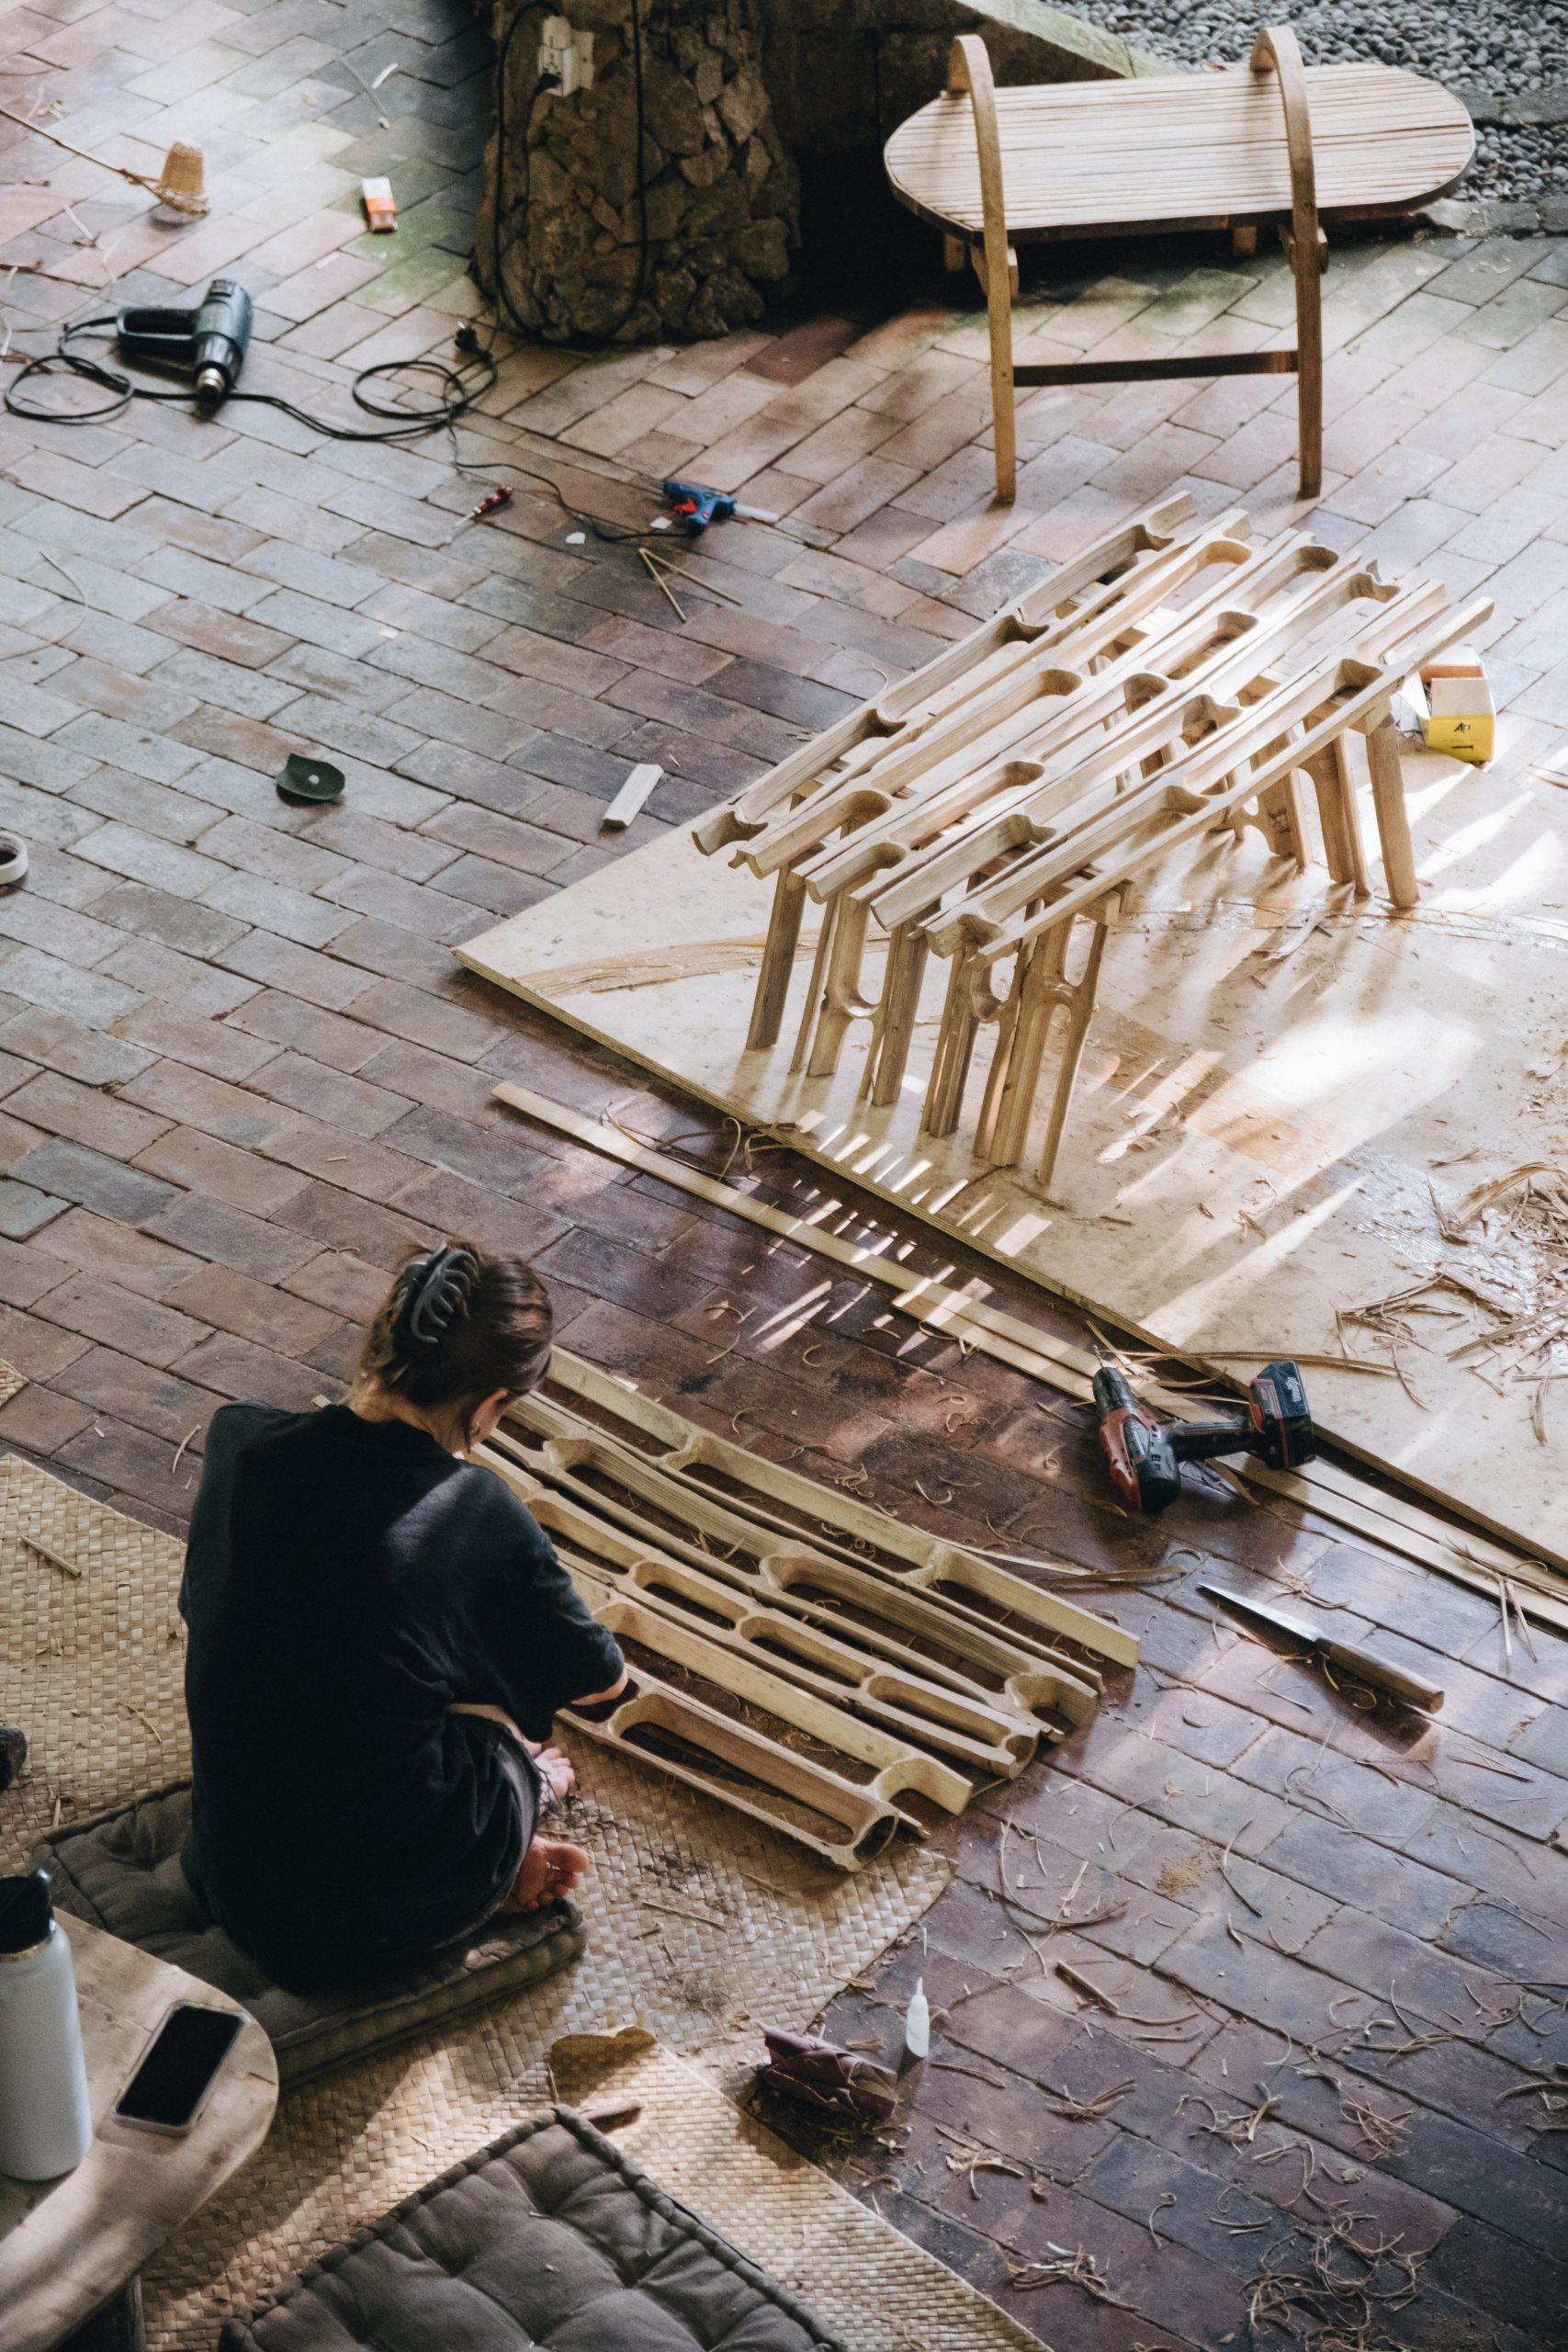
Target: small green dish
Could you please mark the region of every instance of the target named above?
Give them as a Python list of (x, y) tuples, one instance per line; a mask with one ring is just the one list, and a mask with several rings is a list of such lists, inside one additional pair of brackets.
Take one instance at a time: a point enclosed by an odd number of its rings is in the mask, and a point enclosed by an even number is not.
[(286, 800), (314, 803), (334, 802), (343, 797), (345, 779), (343, 772), (327, 762), (310, 755), (296, 753), (289, 756), (276, 781), (277, 791)]

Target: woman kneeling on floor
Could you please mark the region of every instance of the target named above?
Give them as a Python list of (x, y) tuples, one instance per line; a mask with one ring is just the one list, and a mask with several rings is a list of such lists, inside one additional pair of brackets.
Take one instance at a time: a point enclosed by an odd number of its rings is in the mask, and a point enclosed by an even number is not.
[(493, 1915), (533, 1910), (573, 1890), (590, 1862), (581, 1847), (536, 1835), (538, 1821), (571, 1787), (570, 1766), (546, 1740), (557, 1708), (612, 1701), (627, 1679), (615, 1641), (591, 1618), (535, 1521), (500, 1476), (465, 1458), (547, 1368), (553, 1316), (545, 1287), (525, 1261), (454, 1244), (410, 1260), (372, 1323), (346, 1403), (304, 1413), (238, 1402), (213, 1415), (179, 1601), (189, 1630), (186, 1688), (193, 1746), (192, 1830), (182, 1860), (192, 1888), (215, 1921), (280, 1984), (300, 1992), (373, 1979), (473, 1932)]

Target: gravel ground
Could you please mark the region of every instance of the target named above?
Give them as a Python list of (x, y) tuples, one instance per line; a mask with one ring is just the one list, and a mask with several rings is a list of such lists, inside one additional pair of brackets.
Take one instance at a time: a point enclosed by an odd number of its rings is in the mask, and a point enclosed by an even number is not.
[[(1258, 6), (1258, 0), (1205, 0), (1195, 7), (1176, 0), (1070, 0), (1077, 13), (1137, 46), (1189, 65), (1244, 60), (1260, 22), (1292, 22), (1309, 62), (1369, 61), (1415, 67), (1461, 91), (1476, 112), (1476, 94), (1516, 99), (1551, 88), (1568, 94), (1568, 6), (1562, 1), (1455, 0), (1444, 6), (1428, 0), (1375, 0), (1372, 6), (1326, 5)], [(1469, 198), (1536, 198), (1568, 194), (1568, 123), (1517, 127), (1480, 121), (1476, 162), (1459, 193)]]

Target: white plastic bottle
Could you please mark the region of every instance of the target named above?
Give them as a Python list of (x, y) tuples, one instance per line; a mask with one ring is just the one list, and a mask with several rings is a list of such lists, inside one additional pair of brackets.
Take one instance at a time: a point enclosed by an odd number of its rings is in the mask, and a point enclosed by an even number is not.
[(53, 1918), (49, 1875), (39, 1869), (24, 1877), (0, 1878), (0, 2173), (22, 2180), (48, 2180), (73, 2169), (86, 2154), (94, 2136), (70, 1942)]
[(931, 2027), (929, 2004), (921, 1978), (917, 1984), (907, 2010), (904, 2037), (904, 2054), (908, 2061), (917, 2062), (929, 2056)]

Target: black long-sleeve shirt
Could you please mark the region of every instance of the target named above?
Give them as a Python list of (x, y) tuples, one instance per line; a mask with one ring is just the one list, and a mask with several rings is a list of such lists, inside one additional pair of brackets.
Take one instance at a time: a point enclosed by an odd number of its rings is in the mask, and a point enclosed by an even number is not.
[(402, 1421), (368, 1422), (343, 1406), (303, 1414), (237, 1403), (213, 1416), (179, 1602), (189, 1629), (186, 1686), (193, 1744), (193, 1820), (183, 1867), (203, 1905), (279, 1982), (299, 1991), (362, 1977), (467, 1931), (504, 1899), (534, 1828), (527, 1783), (497, 1725), (449, 1713), (455, 1701), (501, 1707), (530, 1738), (544, 1738), (558, 1706), (615, 1683), (623, 1666), (615, 1640), (591, 1618), (540, 1530), (502, 1479), (485, 1468), (458, 1463), (424, 1431)]

